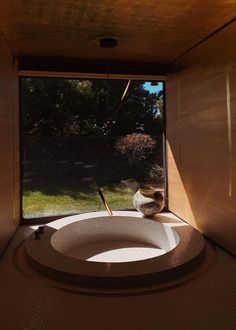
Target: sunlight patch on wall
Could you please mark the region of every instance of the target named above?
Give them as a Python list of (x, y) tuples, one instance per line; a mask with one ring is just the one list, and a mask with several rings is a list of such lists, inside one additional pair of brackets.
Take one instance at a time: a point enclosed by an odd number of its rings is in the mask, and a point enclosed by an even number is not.
[(227, 117), (227, 122), (228, 140), (228, 144), (229, 158), (228, 163), (229, 161), (229, 174), (228, 189), (228, 193), (229, 197), (232, 197), (232, 187), (233, 167), (233, 161), (232, 142), (232, 117), (231, 112), (230, 93), (230, 84), (229, 69), (227, 69), (226, 72), (226, 97)]
[(190, 223), (194, 226), (197, 226), (196, 223), (193, 212), (190, 205), (189, 201), (181, 176), (180, 169), (178, 166), (178, 160), (174, 158), (176, 157), (172, 151), (169, 141), (166, 142), (168, 162), (167, 172), (168, 174), (168, 192), (169, 206), (169, 210), (176, 214), (181, 218)]

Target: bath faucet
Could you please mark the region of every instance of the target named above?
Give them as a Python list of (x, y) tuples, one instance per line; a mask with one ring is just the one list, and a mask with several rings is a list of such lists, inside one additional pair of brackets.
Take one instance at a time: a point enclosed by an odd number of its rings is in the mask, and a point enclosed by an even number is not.
[(44, 232), (44, 226), (38, 226), (38, 230), (40, 234), (43, 234)]
[(39, 230), (37, 230), (39, 229), (35, 230), (34, 234), (35, 236), (35, 240), (38, 240), (42, 238), (40, 238), (40, 234), (41, 234)]

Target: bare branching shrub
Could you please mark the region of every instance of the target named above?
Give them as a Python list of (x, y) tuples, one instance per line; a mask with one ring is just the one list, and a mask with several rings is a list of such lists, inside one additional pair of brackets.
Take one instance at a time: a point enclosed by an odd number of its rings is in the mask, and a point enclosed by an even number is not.
[(140, 133), (132, 133), (134, 134), (129, 134), (123, 137), (119, 138), (115, 146), (116, 151), (128, 159), (129, 163), (132, 164), (135, 162), (145, 160), (151, 152), (155, 149), (156, 145), (156, 141), (149, 135)]

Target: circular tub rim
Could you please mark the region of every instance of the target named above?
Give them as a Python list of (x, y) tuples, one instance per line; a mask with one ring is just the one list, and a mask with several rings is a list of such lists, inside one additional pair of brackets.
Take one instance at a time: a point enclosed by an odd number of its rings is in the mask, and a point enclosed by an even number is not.
[[(41, 240), (34, 240), (34, 233), (27, 239), (24, 245), (27, 259), (32, 266), (38, 271), (58, 280), (76, 284), (94, 287), (112, 287), (116, 288), (123, 287), (131, 287), (154, 283), (158, 281), (165, 281), (171, 279), (192, 269), (197, 266), (204, 256), (204, 249), (205, 243), (201, 234), (191, 226), (186, 224), (174, 226), (172, 223), (172, 228), (179, 236), (179, 242), (176, 247), (163, 255), (152, 258), (136, 261), (112, 263), (89, 261), (82, 260), (64, 255), (53, 248), (51, 244), (51, 237), (57, 231), (54, 229), (45, 225), (44, 233), (41, 237)], [(154, 220), (141, 218), (140, 221), (146, 220), (151, 221)], [(77, 221), (87, 221), (84, 218)], [(169, 227), (169, 224), (161, 224)]]
[[(145, 261), (149, 259), (160, 257), (160, 255), (143, 259), (139, 259), (130, 261), (116, 261), (112, 262), (87, 260), (83, 258), (81, 259), (72, 255), (67, 251), (63, 251), (63, 240), (60, 240), (60, 236), (64, 231), (66, 236), (71, 235), (69, 246), (73, 245), (73, 239), (76, 238), (76, 240), (80, 239), (81, 234), (83, 237), (83, 232), (78, 235), (73, 236), (76, 230), (86, 231), (90, 234), (80, 246), (88, 245), (91, 243), (97, 243), (100, 241), (96, 239), (90, 239), (96, 237), (100, 237), (101, 241), (109, 241), (113, 240), (122, 241), (127, 241), (148, 244), (146, 246), (158, 248), (164, 250), (166, 249), (165, 254), (176, 248), (180, 241), (178, 233), (172, 227), (162, 223), (145, 218), (141, 219), (130, 216), (113, 215), (112, 217), (108, 216), (95, 217), (82, 220), (79, 220), (64, 226), (51, 235), (50, 239), (52, 247), (61, 254), (83, 261), (106, 264), (110, 263), (115, 264), (119, 264), (123, 267), (128, 263)], [(161, 238), (161, 235), (159, 237), (155, 237), (155, 230), (156, 234), (163, 234), (163, 226), (164, 228), (164, 233), (167, 238), (168, 246), (164, 246), (165, 244)], [(124, 226), (129, 223), (129, 233), (124, 232)], [(112, 222), (108, 229), (104, 228), (104, 224), (110, 223), (108, 222)], [(88, 228), (84, 228), (82, 224), (89, 221)], [(136, 231), (130, 231), (132, 225), (136, 227)], [(90, 231), (91, 227), (96, 230), (91, 233)], [(145, 236), (145, 233), (149, 235), (148, 240)], [(145, 221), (145, 227), (141, 226)], [(79, 227), (82, 223), (81, 230)], [(100, 230), (101, 227), (105, 230)], [(125, 238), (125, 240), (119, 238)], [(74, 230), (70, 230), (74, 228)]]

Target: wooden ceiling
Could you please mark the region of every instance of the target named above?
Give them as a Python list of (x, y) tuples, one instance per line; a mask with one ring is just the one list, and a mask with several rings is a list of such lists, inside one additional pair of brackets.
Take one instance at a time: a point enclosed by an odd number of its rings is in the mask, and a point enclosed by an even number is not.
[[(41, 58), (51, 58), (97, 62), (102, 61), (111, 61), (121, 63), (154, 63), (162, 65), (167, 64), (234, 18), (236, 13), (236, 0), (120, 0), (5, 0), (0, 2), (0, 29), (15, 56), (19, 57), (30, 56)], [(118, 47), (108, 50), (99, 47), (99, 38), (110, 36), (118, 38)]]

